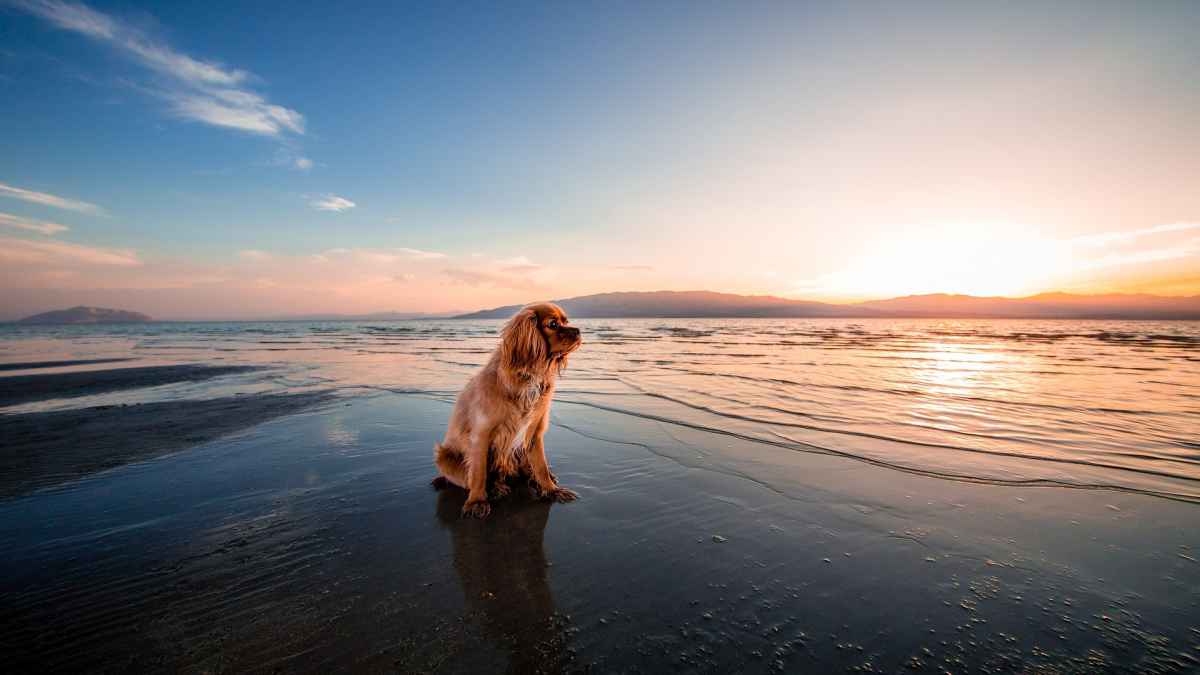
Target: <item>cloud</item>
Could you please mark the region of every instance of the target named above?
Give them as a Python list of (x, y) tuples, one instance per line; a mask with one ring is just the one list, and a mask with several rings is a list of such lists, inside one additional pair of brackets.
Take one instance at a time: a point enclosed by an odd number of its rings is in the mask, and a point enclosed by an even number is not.
[(53, 234), (59, 232), (69, 230), (66, 226), (61, 225), (44, 221), (32, 220), (9, 214), (0, 213), (0, 225), (4, 225), (24, 229), (36, 231), (45, 234)]
[(526, 263), (502, 267), (495, 271), (502, 274), (510, 275), (531, 274), (540, 272), (550, 269), (545, 266)]
[(495, 261), (489, 269), (483, 270), (475, 269), (445, 268), (440, 271), (452, 279), (451, 284), (460, 284), (484, 288), (497, 289), (501, 288), (528, 291), (541, 291), (550, 288), (544, 282), (555, 274), (550, 267), (534, 264), (525, 255)]
[(1063, 246), (1089, 246), (1098, 247), (1129, 242), (1150, 235), (1169, 232), (1173, 232), (1200, 228), (1200, 223), (1179, 222), (1142, 229), (1085, 236), (1062, 241)]
[(7, 264), (35, 264), (41, 266), (52, 266), (66, 264), (134, 266), (142, 263), (131, 249), (122, 249), (93, 247), (55, 240), (29, 239), (0, 235), (0, 259)]
[(337, 257), (351, 257), (367, 261), (388, 263), (406, 260), (426, 260), (446, 257), (444, 253), (428, 252), (410, 248), (399, 247), (363, 248), (339, 248), (326, 250), (324, 254), (319, 256), (324, 261), (328, 261)]
[(655, 271), (656, 268), (652, 266), (636, 265), (622, 265), (620, 266), (612, 266), (607, 269), (611, 270), (640, 271)]
[(1200, 236), (1193, 235), (1181, 238), (1176, 234), (1200, 228), (1200, 223), (1179, 222), (1147, 228), (1085, 236), (1051, 242), (1050, 247), (1066, 271), (1078, 271), (1186, 258), (1200, 252)]
[(44, 19), (55, 27), (81, 34), (107, 45), (126, 57), (162, 76), (161, 80), (147, 86), (145, 90), (169, 103), (174, 114), (181, 118), (215, 126), (237, 129), (266, 136), (279, 137), (286, 133), (304, 134), (305, 118), (299, 112), (268, 102), (265, 97), (245, 86), (254, 78), (244, 70), (229, 68), (220, 63), (195, 59), (153, 39), (141, 31), (82, 4), (62, 2), (58, 0), (12, 0), (11, 4)]
[(286, 139), (279, 139), (280, 146), (270, 159), (262, 161), (261, 165), (276, 166), (286, 166), (297, 170), (308, 171), (319, 164), (301, 154), (293, 141)]
[(414, 283), (416, 280), (416, 276), (410, 273), (404, 273), (406, 274), (395, 276), (394, 275), (393, 280), (400, 283)]
[(498, 271), (467, 270), (448, 268), (440, 271), (453, 279), (453, 283), (479, 287), (496, 288), (504, 288), (533, 291), (544, 290), (548, 287), (538, 283), (531, 278), (516, 276)]
[(356, 207), (356, 203), (330, 194), (309, 203), (316, 210), (341, 212)]
[(444, 253), (427, 252), (409, 248), (398, 247), (390, 250), (398, 251), (414, 259), (430, 259), (446, 257)]
[(267, 102), (259, 95), (252, 92), (227, 89), (197, 94), (181, 94), (163, 93), (164, 97), (173, 102), (175, 111), (180, 117), (212, 125), (233, 128), (269, 136), (279, 136), (284, 129), (301, 135), (304, 130), (304, 117), (296, 112)]
[(59, 197), (44, 193), (24, 190), (6, 185), (0, 183), (0, 195), (42, 204), (68, 210), (94, 215), (108, 215), (101, 207), (85, 202)]

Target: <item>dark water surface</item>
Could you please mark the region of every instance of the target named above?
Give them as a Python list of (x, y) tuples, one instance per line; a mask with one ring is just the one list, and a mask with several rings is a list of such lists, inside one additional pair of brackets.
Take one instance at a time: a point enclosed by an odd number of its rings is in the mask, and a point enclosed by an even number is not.
[[(561, 483), (583, 495), (577, 503), (549, 506), (518, 490), (483, 520), (460, 519), (461, 491), (429, 492), (432, 442), (441, 438), (456, 390), (487, 357), (500, 322), (242, 323), (0, 329), (0, 364), (37, 363), (38, 370), (6, 369), (12, 376), (176, 365), (259, 366), (214, 377), (25, 402), (0, 410), (7, 418), (101, 406), (334, 390), (338, 400), (155, 460), (129, 464), (0, 503), (0, 646), (6, 662), (31, 672), (664, 672), (1121, 672), (1195, 672), (1200, 660), (1200, 324), (1177, 322), (1027, 322), (584, 320), (585, 344), (560, 386), (546, 448)], [(116, 358), (134, 361), (45, 366), (49, 362)]]

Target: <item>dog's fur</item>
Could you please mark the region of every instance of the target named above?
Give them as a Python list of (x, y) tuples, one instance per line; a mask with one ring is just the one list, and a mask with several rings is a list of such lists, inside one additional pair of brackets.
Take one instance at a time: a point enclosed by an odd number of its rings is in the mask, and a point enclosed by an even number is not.
[(458, 397), (444, 442), (435, 445), (435, 463), (441, 475), (431, 483), (436, 489), (452, 483), (469, 491), (462, 515), (480, 517), (490, 513), (488, 486), (489, 475), (495, 480), (490, 497), (497, 499), (508, 493), (507, 480), (521, 474), (527, 475), (542, 498), (565, 502), (578, 498), (577, 493), (557, 487), (555, 476), (549, 472), (543, 445), (543, 436), (547, 428), (555, 378), (566, 366), (568, 355), (581, 345), (580, 330), (568, 326), (568, 317), (554, 304), (544, 303), (524, 307), (501, 330), (501, 342), (484, 368), (470, 380)]

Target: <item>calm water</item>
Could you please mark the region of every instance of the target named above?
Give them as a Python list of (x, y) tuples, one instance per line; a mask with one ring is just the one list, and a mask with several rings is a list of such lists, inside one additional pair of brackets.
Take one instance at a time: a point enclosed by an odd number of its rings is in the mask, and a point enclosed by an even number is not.
[[(558, 399), (652, 420), (661, 420), (773, 444), (780, 451), (840, 454), (905, 471), (964, 481), (1060, 485), (1147, 493), (1200, 502), (1200, 322), (822, 320), (582, 320), (585, 342), (560, 385)], [(0, 327), (0, 363), (97, 358), (133, 358), (132, 362), (84, 367), (220, 362), (270, 365), (271, 369), (250, 375), (14, 407), (9, 412), (266, 391), (335, 387), (348, 395), (375, 390), (418, 392), (449, 399), (489, 356), (502, 321), (390, 322), (166, 323), (137, 326)]]

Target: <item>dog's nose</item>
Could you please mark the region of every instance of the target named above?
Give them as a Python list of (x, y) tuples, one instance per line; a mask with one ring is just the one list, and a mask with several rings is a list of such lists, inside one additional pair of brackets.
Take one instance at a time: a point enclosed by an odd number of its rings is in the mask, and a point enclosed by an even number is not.
[(569, 334), (574, 337), (579, 337), (580, 335), (580, 331), (578, 328), (572, 327), (568, 329)]

